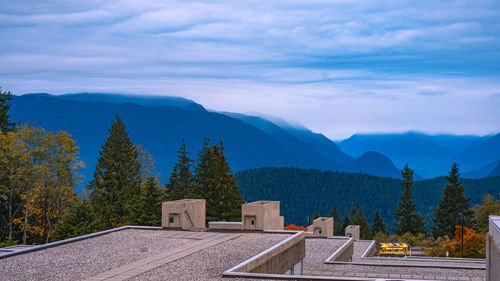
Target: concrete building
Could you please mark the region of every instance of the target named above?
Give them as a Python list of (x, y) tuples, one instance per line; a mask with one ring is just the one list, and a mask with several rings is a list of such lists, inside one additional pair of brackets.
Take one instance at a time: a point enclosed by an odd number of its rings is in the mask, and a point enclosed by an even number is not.
[[(454, 280), (475, 281), (499, 281), (500, 239), (500, 217), (491, 216), (486, 260), (426, 257), (384, 258), (376, 256), (377, 248), (375, 241), (355, 240), (348, 237), (308, 237), (302, 231), (264, 230), (245, 231), (233, 223), (226, 223), (227, 230), (196, 229), (196, 231), (158, 227), (126, 226), (42, 245), (27, 247), (12, 247), (0, 249), (0, 280), (84, 280), (88, 281), (107, 280), (127, 280), (131, 281), (148, 280), (220, 280), (227, 278), (238, 280), (279, 280), (386, 281), (400, 280), (411, 281), (421, 280), (432, 281)], [(185, 218), (180, 215), (185, 209), (190, 217), (204, 217), (195, 213), (201, 207), (190, 200), (179, 200), (162, 206), (167, 219), (173, 214), (179, 214), (178, 225), (175, 218), (170, 227), (191, 228), (198, 222), (188, 223), (188, 227), (183, 227)], [(256, 227), (259, 219), (264, 218), (263, 225), (270, 216), (258, 214), (259, 206), (256, 211), (242, 213), (254, 218)], [(327, 227), (330, 218), (314, 221), (312, 226)], [(352, 226), (352, 231), (348, 232), (352, 237), (359, 236), (359, 226)], [(259, 205), (268, 205), (269, 200)], [(276, 208), (275, 201), (271, 205)]]
[(500, 216), (489, 216), (489, 231), (487, 234), (487, 241), (486, 248), (487, 254), (486, 275), (487, 281), (496, 281), (500, 280)]
[(351, 237), (355, 240), (360, 240), (360, 226), (358, 225), (348, 225), (345, 230), (345, 236), (347, 237)]
[(314, 237), (329, 237), (333, 236), (334, 230), (334, 225), (333, 218), (331, 217), (319, 217), (313, 221), (313, 224), (307, 227), (307, 232), (312, 232)]
[(243, 230), (283, 230), (284, 226), (284, 217), (280, 215), (280, 201), (257, 201), (242, 205), (242, 224)]
[(167, 228), (186, 229), (204, 229), (206, 221), (206, 203), (204, 199), (185, 199), (179, 200), (166, 202), (162, 203), (162, 227)]

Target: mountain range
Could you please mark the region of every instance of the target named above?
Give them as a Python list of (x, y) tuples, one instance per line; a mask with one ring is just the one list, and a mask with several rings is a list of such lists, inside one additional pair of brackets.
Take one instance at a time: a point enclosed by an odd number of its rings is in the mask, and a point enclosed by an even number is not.
[(176, 97), (135, 96), (103, 93), (85, 93), (58, 95), (35, 93), (13, 97), (11, 110), (12, 120), (21, 123), (28, 122), (52, 131), (64, 130), (72, 134), (80, 148), (80, 158), (87, 166), (82, 172), (85, 176), (85, 182), (91, 179), (101, 145), (108, 134), (108, 130), (117, 113), (123, 119), (133, 141), (141, 145), (154, 156), (158, 170), (162, 173), (163, 179), (167, 179), (177, 158), (177, 150), (184, 139), (191, 158), (195, 158), (206, 137), (213, 142), (223, 140), (229, 164), (235, 172), (251, 168), (268, 167), (293, 167), (365, 173), (385, 177), (400, 178), (400, 169), (406, 161), (420, 176), (427, 177), (446, 174), (454, 155), (461, 160), (477, 174), (488, 176), (497, 165), (500, 152), (500, 135), (483, 137), (469, 136), (431, 136), (414, 133), (391, 135), (385, 139), (378, 135), (356, 135), (344, 141), (336, 143), (321, 134), (313, 132), (305, 127), (289, 124), (284, 121), (236, 113), (210, 111), (194, 101)]
[(397, 167), (402, 167), (406, 164), (422, 177), (427, 178), (431, 178), (441, 176), (448, 173), (452, 162), (458, 162), (463, 177), (472, 178), (476, 178), (487, 177), (499, 163), (500, 157), (500, 134), (484, 136), (483, 137), (467, 135), (463, 136), (451, 135), (431, 135), (415, 132), (409, 132), (398, 134), (356, 134), (347, 139), (338, 142), (341, 149), (345, 152), (351, 155), (359, 155), (368, 151), (373, 150), (385, 155), (392, 160)]

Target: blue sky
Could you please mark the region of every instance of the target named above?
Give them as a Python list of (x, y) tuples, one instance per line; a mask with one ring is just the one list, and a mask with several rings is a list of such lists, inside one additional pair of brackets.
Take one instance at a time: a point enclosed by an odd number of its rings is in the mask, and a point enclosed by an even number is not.
[(247, 113), (263, 113), (301, 124), (334, 139), (347, 137), (356, 132), (397, 132), (415, 130), (429, 133), (488, 134), (500, 131), (500, 1), (494, 1), (278, 1), (159, 1), (141, 0), (107, 1), (81, 0), (12, 1), (0, 0), (0, 66), (0, 86), (17, 94), (29, 92), (48, 92), (56, 94), (88, 91), (179, 96), (192, 99), (211, 109)]

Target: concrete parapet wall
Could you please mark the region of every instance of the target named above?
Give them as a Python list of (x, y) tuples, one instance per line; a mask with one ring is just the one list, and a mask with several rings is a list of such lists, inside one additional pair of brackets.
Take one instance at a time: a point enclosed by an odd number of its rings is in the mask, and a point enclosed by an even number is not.
[(232, 272), (258, 273), (275, 274), (282, 274), (289, 270), (302, 261), (305, 256), (305, 236), (303, 232), (299, 232), (292, 236), (263, 252), (242, 263), (227, 271), (228, 275)]
[(284, 218), (280, 214), (280, 201), (257, 201), (242, 205), (242, 216), (243, 230), (283, 230), (284, 224)]
[(486, 252), (487, 250), (486, 259), (486, 281), (496, 281), (500, 280), (500, 216), (489, 216), (489, 231), (487, 235)]
[(358, 225), (348, 225), (345, 230), (345, 236), (350, 237), (351, 237), (355, 240), (360, 240), (360, 226)]
[(333, 236), (333, 218), (331, 217), (319, 217), (313, 221), (313, 224), (307, 227), (307, 232), (312, 232), (315, 237), (329, 237)]
[(377, 255), (377, 249), (376, 242), (374, 241), (372, 241), (368, 247), (365, 250), (362, 254), (360, 258), (372, 257)]
[(203, 199), (185, 199), (179, 200), (166, 202), (162, 203), (162, 227), (167, 228), (196, 229), (201, 229), (205, 228), (206, 210), (206, 201)]
[(334, 261), (351, 262), (352, 260), (353, 255), (354, 251), (354, 238), (350, 238), (340, 247), (329, 257), (328, 257), (326, 261), (330, 261), (330, 262)]
[(240, 222), (209, 222), (209, 229), (218, 230), (242, 230), (242, 223)]

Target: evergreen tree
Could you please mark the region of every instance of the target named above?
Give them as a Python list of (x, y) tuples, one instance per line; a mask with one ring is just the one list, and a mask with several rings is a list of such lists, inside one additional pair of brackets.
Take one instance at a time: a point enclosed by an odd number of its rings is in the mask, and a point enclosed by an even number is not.
[(160, 189), (158, 180), (154, 177), (148, 177), (145, 184), (141, 188), (141, 192), (140, 196), (135, 199), (131, 210), (131, 216), (128, 222), (133, 225), (150, 226), (161, 226), (161, 207), (164, 197), (164, 192)]
[(16, 124), (9, 121), (10, 115), (8, 114), (9, 108), (10, 110), (10, 105), (9, 101), (12, 100), (12, 96), (11, 92), (3, 92), (0, 86), (0, 131), (4, 133), (12, 131), (15, 129)]
[(433, 220), (434, 226), (432, 232), (435, 237), (441, 237), (445, 235), (452, 237), (454, 233), (456, 225), (460, 225), (463, 215), (464, 222), (464, 226), (469, 226), (471, 221), (472, 213), (469, 203), (470, 199), (465, 197), (465, 187), (460, 179), (460, 174), (457, 163), (453, 163), (449, 175), (447, 176), (448, 184), (445, 186), (442, 197), (434, 214), (435, 215)]
[(398, 203), (398, 207), (395, 212), (395, 227), (394, 232), (400, 235), (409, 232), (415, 235), (419, 233), (425, 233), (425, 225), (424, 220), (422, 216), (416, 212), (416, 205), (412, 199), (413, 181), (413, 170), (409, 169), (407, 164), (401, 172), (402, 176), (401, 185), (402, 183), (403, 191), (400, 201)]
[(314, 217), (313, 221), (314, 220), (320, 217), (320, 215), (318, 211), (315, 211)]
[(347, 211), (344, 216), (344, 218), (342, 222), (341, 235), (344, 235), (346, 227), (353, 224), (353, 220), (356, 216), (357, 212), (357, 208), (355, 206), (353, 202), (351, 202), (351, 206), (348, 214)]
[(168, 200), (176, 200), (188, 198), (192, 195), (193, 190), (194, 186), (194, 177), (192, 171), (192, 164), (193, 160), (188, 157), (185, 144), (184, 139), (182, 139), (182, 144), (178, 151), (178, 159), (172, 171), (168, 184), (166, 184), (166, 189)]
[(235, 176), (230, 169), (224, 154), (224, 147), (221, 139), (220, 145), (210, 145), (209, 140), (206, 140), (202, 149), (200, 150), (195, 169), (195, 188), (193, 191), (193, 198), (202, 198), (206, 200), (206, 217), (207, 221), (214, 221), (226, 219), (232, 221), (237, 221), (241, 220), (241, 206), (244, 202), (237, 184)]
[(345, 235), (345, 230), (348, 225), (351, 225), (351, 219), (349, 215), (350, 214), (346, 212), (343, 218), (341, 226), (339, 230), (338, 230), (341, 236)]
[(374, 236), (378, 233), (382, 233), (387, 234), (387, 229), (385, 224), (382, 218), (381, 218), (379, 210), (377, 210), (375, 214), (375, 216), (372, 223), (372, 227), (371, 232), (372, 236)]
[(363, 209), (364, 208), (360, 207), (357, 212), (355, 212), (351, 222), (352, 225), (359, 225), (360, 227), (360, 239), (363, 240), (367, 240), (371, 239), (370, 227), (366, 218), (363, 213)]
[(62, 222), (56, 225), (54, 235), (55, 240), (60, 240), (74, 237), (96, 232), (103, 228), (98, 224), (100, 223), (95, 213), (93, 212), (92, 207), (89, 201), (85, 199), (78, 199), (80, 200), (73, 204), (70, 208), (64, 215), (62, 219)]
[(94, 174), (94, 178), (89, 185), (91, 202), (94, 209), (100, 216), (102, 223), (105, 228), (110, 228), (125, 224), (127, 223), (126, 219), (131, 216), (130, 210), (134, 200), (140, 193), (140, 166), (137, 149), (130, 139), (121, 119), (117, 113), (115, 122), (113, 122), (109, 131), (110, 134), (101, 147), (98, 160)]
[(335, 202), (334, 205), (330, 211), (330, 217), (334, 218), (333, 219), (334, 236), (335, 235), (343, 235), (342, 231), (341, 227), (342, 229), (341, 221), (337, 205)]

